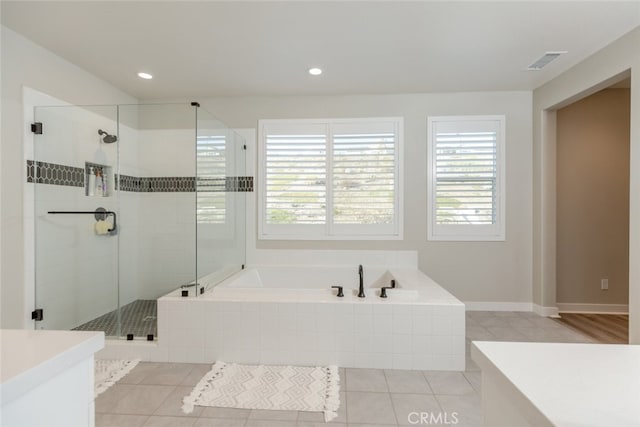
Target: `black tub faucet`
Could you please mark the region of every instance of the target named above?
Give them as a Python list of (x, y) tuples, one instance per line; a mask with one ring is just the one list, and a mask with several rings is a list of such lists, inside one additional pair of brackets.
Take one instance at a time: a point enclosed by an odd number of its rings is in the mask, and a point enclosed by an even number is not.
[(389, 289), (394, 289), (394, 287), (382, 287), (380, 293), (380, 298), (387, 298), (386, 290)]
[(358, 269), (359, 277), (359, 290), (358, 297), (360, 298), (364, 298), (365, 296), (363, 282), (363, 269), (362, 265), (359, 265)]

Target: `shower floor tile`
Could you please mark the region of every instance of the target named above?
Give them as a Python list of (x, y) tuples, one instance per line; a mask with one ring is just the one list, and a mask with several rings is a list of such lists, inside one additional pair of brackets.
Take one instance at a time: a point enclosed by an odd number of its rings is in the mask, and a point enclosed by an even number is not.
[[(137, 337), (145, 337), (151, 334), (157, 336), (157, 300), (136, 300), (122, 307), (120, 311), (122, 326), (122, 337), (131, 334)], [(86, 331), (104, 331), (106, 336), (118, 336), (117, 323), (117, 310), (115, 310), (74, 328), (73, 330)]]

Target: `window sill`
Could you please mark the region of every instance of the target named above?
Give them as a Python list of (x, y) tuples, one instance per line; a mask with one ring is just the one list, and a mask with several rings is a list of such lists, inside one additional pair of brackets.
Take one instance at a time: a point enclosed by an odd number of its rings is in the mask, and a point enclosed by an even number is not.
[(502, 242), (506, 241), (506, 237), (503, 235), (494, 236), (474, 235), (431, 235), (426, 239), (429, 241), (441, 241), (464, 242)]
[(403, 240), (403, 235), (344, 235), (326, 236), (295, 234), (297, 235), (285, 235), (279, 234), (277, 235), (259, 235), (257, 240), (269, 240), (271, 241), (276, 240), (280, 241), (295, 240), (318, 241), (394, 241)]

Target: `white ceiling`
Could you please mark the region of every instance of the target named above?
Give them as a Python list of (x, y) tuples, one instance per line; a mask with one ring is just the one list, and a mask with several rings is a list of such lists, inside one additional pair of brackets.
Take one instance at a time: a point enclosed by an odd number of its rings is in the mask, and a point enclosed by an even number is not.
[[(640, 24), (640, 1), (505, 1), (501, 2), (307, 1), (272, 2), (220, 1), (120, 1), (11, 1), (3, 0), (1, 14), (3, 24), (140, 99), (212, 96), (404, 93), (535, 89)], [(524, 70), (545, 52), (558, 50), (569, 51), (540, 72)], [(313, 65), (325, 69), (321, 77), (310, 77), (306, 71)], [(141, 70), (151, 72), (156, 78), (143, 82), (135, 74)]]

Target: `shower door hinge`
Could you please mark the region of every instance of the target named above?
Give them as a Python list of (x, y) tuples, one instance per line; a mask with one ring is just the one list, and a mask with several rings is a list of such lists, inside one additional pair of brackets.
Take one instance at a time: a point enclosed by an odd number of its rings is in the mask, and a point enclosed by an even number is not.
[(247, 145), (245, 143), (243, 146), (243, 150), (246, 150), (247, 149)]
[(31, 314), (32, 321), (33, 320), (38, 321), (42, 321), (43, 319), (43, 309), (35, 309)]
[(31, 124), (31, 131), (35, 134), (42, 134), (43, 132), (43, 124), (40, 122), (35, 122)]

